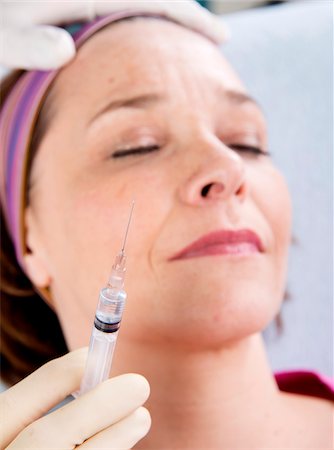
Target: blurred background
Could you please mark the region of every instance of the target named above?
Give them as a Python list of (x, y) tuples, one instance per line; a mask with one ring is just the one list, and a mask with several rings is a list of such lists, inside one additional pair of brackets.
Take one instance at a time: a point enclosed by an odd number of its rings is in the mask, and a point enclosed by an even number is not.
[(217, 14), (221, 14), (228, 13), (240, 10), (258, 7), (269, 6), (278, 4), (286, 2), (284, 1), (263, 1), (255, 0), (241, 1), (235, 0), (230, 1), (220, 0), (196, 0), (203, 6), (204, 6), (211, 11)]

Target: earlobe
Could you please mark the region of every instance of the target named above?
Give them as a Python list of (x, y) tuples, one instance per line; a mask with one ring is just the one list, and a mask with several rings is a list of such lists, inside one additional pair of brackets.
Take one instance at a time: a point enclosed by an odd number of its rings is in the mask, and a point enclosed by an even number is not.
[(45, 266), (38, 256), (32, 253), (27, 253), (24, 257), (25, 271), (31, 281), (36, 287), (43, 288), (48, 287), (50, 284), (51, 278)]
[(27, 207), (25, 214), (26, 238), (26, 244), (29, 251), (23, 256), (26, 274), (34, 285), (39, 288), (44, 288), (50, 286), (51, 277), (46, 264), (44, 254), (43, 247), (38, 236), (39, 236), (32, 212), (30, 207)]

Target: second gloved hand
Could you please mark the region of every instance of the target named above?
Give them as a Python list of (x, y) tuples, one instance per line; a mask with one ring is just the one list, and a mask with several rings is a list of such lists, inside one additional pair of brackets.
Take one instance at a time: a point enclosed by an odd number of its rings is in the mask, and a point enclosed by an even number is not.
[(63, 24), (81, 20), (91, 20), (98, 16), (105, 15), (119, 10), (133, 9), (155, 13), (165, 14), (184, 24), (199, 30), (218, 42), (223, 42), (228, 34), (220, 19), (202, 7), (194, 0), (183, 0), (182, 2), (168, 1), (121, 0), (117, 1), (93, 1), (59, 2), (48, 0), (41, 2), (26, 1), (22, 2), (14, 2), (1, 0), (0, 5), (1, 9), (2, 25), (0, 32), (0, 63), (8, 68), (35, 69), (46, 70), (59, 68), (73, 58), (75, 54), (75, 47), (71, 36), (64, 30), (52, 25)]

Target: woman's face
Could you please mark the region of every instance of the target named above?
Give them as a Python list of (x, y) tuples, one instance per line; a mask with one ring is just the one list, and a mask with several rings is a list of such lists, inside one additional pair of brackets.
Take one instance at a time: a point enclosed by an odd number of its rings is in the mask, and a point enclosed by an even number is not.
[[(290, 201), (285, 183), (268, 156), (254, 153), (249, 147), (267, 150), (265, 123), (259, 107), (247, 97), (245, 89), (218, 49), (203, 37), (175, 24), (155, 19), (136, 19), (115, 24), (98, 33), (80, 49), (74, 61), (61, 71), (49, 97), (49, 126), (34, 161), (31, 176), (30, 206), (27, 212), (28, 243), (32, 252), (26, 263), (32, 274), (41, 270), (48, 274), (54, 304), (70, 349), (87, 344), (100, 288), (105, 285), (115, 256), (121, 247), (132, 199), (136, 202), (126, 248), (128, 256), (126, 283), (128, 298), (122, 326), (122, 340), (165, 342), (199, 346), (214, 346), (263, 329), (277, 312), (284, 293), (287, 253), (290, 237)], [(263, 245), (262, 252), (250, 244), (216, 247), (197, 253), (189, 253), (182, 258), (172, 259), (178, 252), (202, 236), (215, 231), (250, 229), (259, 236)], [(35, 283), (44, 284), (35, 274)]]

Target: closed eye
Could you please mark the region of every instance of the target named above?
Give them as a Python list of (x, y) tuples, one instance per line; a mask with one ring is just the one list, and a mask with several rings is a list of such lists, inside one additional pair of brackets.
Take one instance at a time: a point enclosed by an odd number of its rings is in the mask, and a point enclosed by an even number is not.
[[(161, 146), (155, 145), (151, 145), (149, 146), (143, 146), (130, 148), (113, 152), (112, 157), (115, 158), (119, 158), (134, 155), (141, 155), (150, 153), (159, 150)], [(250, 153), (256, 155), (261, 155), (270, 156), (269, 152), (263, 150), (259, 147), (239, 144), (230, 144), (229, 147), (234, 150), (240, 152)]]
[(261, 155), (270, 156), (269, 152), (263, 150), (259, 147), (240, 144), (230, 144), (229, 147), (230, 148), (236, 151), (241, 152), (245, 152), (250, 153), (256, 155)]
[(156, 151), (160, 149), (160, 146), (156, 145), (149, 145), (151, 146), (147, 146), (135, 147), (122, 150), (118, 150), (112, 153), (112, 157), (115, 158), (119, 158), (134, 155), (140, 155), (150, 153)]

